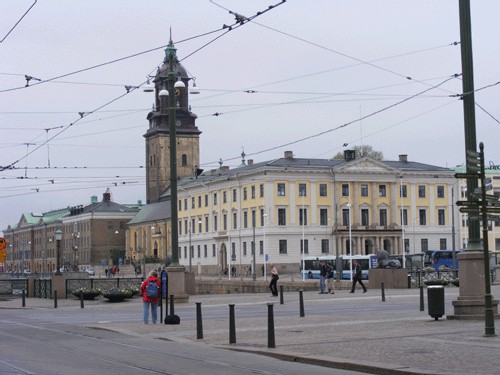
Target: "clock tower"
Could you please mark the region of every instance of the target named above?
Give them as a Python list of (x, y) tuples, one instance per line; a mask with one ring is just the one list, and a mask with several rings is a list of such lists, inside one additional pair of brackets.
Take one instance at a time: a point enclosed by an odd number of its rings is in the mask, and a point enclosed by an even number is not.
[(167, 76), (169, 72), (169, 56), (173, 53), (173, 70), (175, 74), (184, 84), (185, 88), (175, 88), (176, 118), (176, 138), (177, 142), (176, 149), (177, 173), (178, 178), (196, 175), (199, 165), (199, 137), (201, 133), (195, 125), (196, 115), (190, 111), (188, 91), (188, 84), (191, 79), (184, 68), (180, 63), (176, 55), (176, 50), (171, 39), (165, 50), (165, 57), (162, 65), (158, 69), (154, 78), (155, 90), (155, 108), (146, 116), (150, 126), (144, 135), (146, 142), (146, 199), (148, 204), (160, 201), (160, 197), (170, 185), (170, 159), (169, 144), (170, 140), (168, 100), (160, 101), (159, 92), (163, 89), (167, 89)]

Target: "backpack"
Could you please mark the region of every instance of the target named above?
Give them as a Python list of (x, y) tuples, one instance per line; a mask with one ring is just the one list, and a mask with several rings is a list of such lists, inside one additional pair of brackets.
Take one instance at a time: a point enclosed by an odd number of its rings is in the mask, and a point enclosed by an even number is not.
[(158, 297), (158, 286), (156, 282), (152, 281), (150, 281), (146, 288), (146, 296), (151, 298), (155, 298)]

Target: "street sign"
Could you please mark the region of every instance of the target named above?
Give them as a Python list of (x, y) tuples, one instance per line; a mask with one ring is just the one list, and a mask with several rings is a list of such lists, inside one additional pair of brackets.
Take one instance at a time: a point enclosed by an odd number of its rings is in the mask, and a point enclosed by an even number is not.
[(475, 173), (455, 173), (454, 177), (458, 179), (462, 179), (460, 178), (467, 179), (479, 179), (480, 177), (480, 175)]
[(483, 182), (483, 186), (485, 191), (493, 190), (492, 179), (490, 178), (485, 178)]
[(487, 213), (500, 213), (500, 207), (487, 207), (487, 210), (486, 208)]
[(475, 164), (468, 163), (467, 166), (467, 170), (470, 172), (479, 172), (481, 168), (480, 167), (479, 165)]
[(479, 202), (477, 201), (458, 201), (457, 200), (456, 205), (459, 206), (476, 207), (478, 210), (479, 208)]
[(459, 210), (462, 213), (467, 213), (479, 215), (480, 213), (479, 207), (460, 207)]
[(475, 158), (479, 158), (480, 156), (479, 152), (478, 152), (471, 150), (467, 150), (466, 152), (467, 156), (473, 157)]

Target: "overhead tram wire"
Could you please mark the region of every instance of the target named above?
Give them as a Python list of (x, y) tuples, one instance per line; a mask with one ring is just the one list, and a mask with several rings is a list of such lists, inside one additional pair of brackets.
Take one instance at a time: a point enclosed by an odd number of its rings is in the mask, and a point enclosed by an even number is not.
[[(333, 128), (302, 138), (289, 142), (252, 153), (246, 154), (247, 157), (257, 155), (292, 145), (336, 131), (354, 124), (365, 119), (372, 117), (378, 114), (400, 105), (421, 95), (427, 92), (438, 88), (447, 82), (453, 79), (455, 79), (461, 74), (455, 74), (440, 83), (415, 94), (409, 97), (385, 107), (370, 113), (366, 115)], [(225, 159), (222, 161), (230, 161), (239, 159), (241, 156)], [(210, 162), (206, 164), (212, 164), (216, 162)]]
[(37, 2), (37, 0), (34, 1), (34, 2), (28, 9), (14, 25), (0, 41), (0, 43), (3, 43), (5, 40), (18, 25), (23, 19), (31, 10)]

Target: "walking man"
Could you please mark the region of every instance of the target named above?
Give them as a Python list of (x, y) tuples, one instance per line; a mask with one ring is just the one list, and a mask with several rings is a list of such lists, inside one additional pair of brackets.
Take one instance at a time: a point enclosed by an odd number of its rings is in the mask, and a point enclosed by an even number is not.
[(327, 270), (326, 265), (324, 261), (320, 261), (319, 263), (320, 281), (320, 290), (319, 294), (324, 294), (325, 281), (327, 273)]
[(358, 263), (357, 260), (353, 260), (353, 271), (352, 269), (353, 276), (353, 280), (351, 289), (350, 293), (354, 293), (356, 284), (358, 282), (363, 289), (363, 293), (367, 293), (367, 289), (362, 280), (362, 271), (361, 267)]

